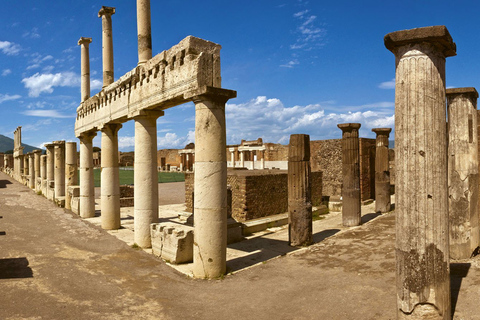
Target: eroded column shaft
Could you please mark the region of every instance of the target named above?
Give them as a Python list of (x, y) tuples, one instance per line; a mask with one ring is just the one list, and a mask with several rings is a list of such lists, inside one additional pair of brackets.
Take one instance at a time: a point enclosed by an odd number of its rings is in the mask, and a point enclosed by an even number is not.
[(95, 216), (95, 192), (94, 188), (93, 155), (93, 145), (92, 140), (97, 134), (93, 132), (88, 132), (90, 133), (83, 134), (79, 137), (80, 143), (80, 200), (80, 216), (83, 218), (90, 218)]
[(138, 42), (138, 50), (139, 64), (143, 64), (148, 60), (152, 58), (152, 49), (151, 26), (151, 19), (150, 4), (150, 0), (137, 0), (137, 20)]
[(292, 246), (305, 246), (309, 245), (313, 242), (312, 235), (312, 213), (311, 190), (310, 174), (311, 170), (310, 165), (310, 140), (309, 135), (301, 134), (294, 134), (290, 137), (288, 161), (288, 202), (289, 224), (289, 244)]
[(55, 186), (54, 184), (55, 194), (55, 200), (65, 196), (65, 141), (58, 141), (54, 142), (55, 146), (54, 151), (54, 161), (55, 165), (54, 174)]
[(34, 153), (34, 187), (36, 192), (42, 191), (41, 190), (41, 183), (39, 184), (37, 180), (41, 177), (41, 166), (40, 159), (42, 151), (40, 150), (35, 150)]
[(65, 173), (65, 183), (66, 187), (65, 202), (65, 209), (71, 209), (71, 198), (67, 188), (70, 186), (74, 186), (78, 185), (78, 176), (77, 153), (77, 146), (76, 142), (67, 142), (65, 145), (65, 160), (66, 164)]
[(391, 130), (390, 128), (377, 128), (371, 130), (376, 133), (376, 145), (375, 168), (375, 211), (377, 212), (384, 213), (389, 212), (391, 208), (390, 191), (390, 181), (389, 158), (389, 151), (388, 147), (389, 143), (388, 141)]
[(358, 226), (361, 222), (361, 203), (360, 180), (360, 166), (359, 143), (359, 135), (358, 131), (361, 125), (358, 123), (347, 123), (337, 125), (342, 131), (342, 173), (343, 177), (342, 194), (342, 220), (344, 226)]
[(81, 100), (82, 102), (86, 100), (90, 97), (90, 66), (89, 49), (89, 45), (93, 40), (90, 38), (81, 37), (79, 41), (78, 40), (78, 45), (81, 45)]
[(447, 174), (447, 146), (445, 98), (445, 58), (456, 54), (456, 48), (445, 26), (437, 26), (394, 32), (385, 36), (385, 46), (396, 55), (395, 129), (396, 203), (395, 211), (396, 217), (397, 300), (397, 319), (451, 319), (449, 257), (448, 202)]
[(31, 189), (35, 189), (35, 164), (34, 153), (29, 153), (28, 155), (29, 173), (29, 186)]
[(475, 88), (446, 89), (449, 131), (448, 136), (448, 166), (449, 174), (448, 178), (449, 194), (450, 247), (450, 258), (455, 259), (469, 259), (473, 252), (480, 244), (478, 205), (478, 139), (476, 131), (477, 125), (477, 102), (478, 94)]
[(97, 15), (102, 18), (102, 49), (103, 71), (103, 88), (114, 82), (114, 69), (113, 50), (112, 27), (112, 15), (115, 14), (115, 8), (111, 7), (107, 7), (103, 6)]

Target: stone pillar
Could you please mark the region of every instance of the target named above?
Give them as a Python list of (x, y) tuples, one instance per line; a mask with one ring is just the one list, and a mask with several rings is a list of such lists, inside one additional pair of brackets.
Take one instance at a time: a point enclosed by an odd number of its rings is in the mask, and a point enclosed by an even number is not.
[(42, 152), (41, 150), (35, 150), (34, 152), (33, 150), (34, 156), (34, 187), (36, 192), (40, 192), (41, 190), (41, 182), (39, 186), (37, 179), (41, 177), (40, 166), (40, 159)]
[(55, 145), (54, 150), (54, 165), (55, 163), (54, 175), (55, 185), (54, 183), (55, 193), (55, 201), (65, 196), (65, 141), (56, 141), (52, 143)]
[(46, 163), (46, 197), (51, 200), (55, 200), (53, 199), (54, 197), (53, 192), (50, 192), (50, 183), (54, 183), (54, 152), (54, 145), (52, 144), (47, 144), (45, 145), (46, 149), (46, 154), (47, 158)]
[(111, 16), (115, 13), (115, 7), (110, 7), (103, 6), (98, 13), (98, 17), (102, 17), (102, 45), (103, 67), (103, 87), (107, 86), (114, 82), (114, 68), (113, 51), (112, 28), (112, 20)]
[(29, 174), (29, 170), (28, 155), (26, 154), (24, 155), (23, 156), (23, 167), (24, 169), (23, 174), (24, 176), (28, 176)]
[(448, 120), (448, 169), (450, 240), (450, 258), (455, 259), (468, 259), (480, 244), (480, 237), (478, 207), (478, 145), (476, 129), (477, 125), (477, 102), (478, 94), (475, 88), (446, 89)]
[(96, 132), (88, 132), (83, 134), (79, 137), (80, 143), (80, 200), (80, 216), (83, 218), (90, 218), (95, 216), (95, 197), (93, 163), (93, 148), (92, 139), (96, 136)]
[(252, 170), (256, 169), (255, 168), (255, 157), (256, 151), (253, 150), (251, 151), (250, 152), (252, 163)]
[(265, 152), (263, 149), (261, 152), (261, 160), (260, 169), (263, 169), (261, 170), (265, 169)]
[(46, 172), (47, 168), (47, 155), (41, 155), (40, 160), (40, 166), (41, 186), (41, 190), (42, 194), (46, 197), (47, 193), (46, 189), (47, 183), (47, 176)]
[(138, 65), (142, 64), (152, 58), (152, 50), (151, 27), (151, 19), (150, 4), (150, 0), (137, 0), (137, 20), (138, 42), (138, 54), (139, 60)]
[(35, 163), (34, 154), (35, 153), (31, 152), (29, 153), (28, 154), (28, 159), (29, 175), (28, 173), (29, 181), (28, 179), (29, 185), (28, 183), (29, 188), (34, 189), (35, 189)]
[(445, 58), (456, 55), (456, 47), (447, 29), (443, 26), (436, 26), (393, 32), (385, 36), (385, 46), (395, 54), (396, 62), (395, 122), (396, 209), (397, 309), (397, 319), (451, 319), (449, 260), (448, 198), (447, 181), (447, 146), (445, 97)]
[(82, 102), (86, 100), (90, 97), (90, 68), (89, 49), (89, 45), (92, 41), (92, 38), (81, 37), (78, 42), (81, 47), (81, 100)]
[(358, 123), (346, 123), (337, 125), (342, 131), (342, 173), (343, 177), (342, 196), (342, 217), (343, 225), (348, 227), (361, 225), (361, 203), (360, 180), (360, 167), (359, 144), (359, 135), (358, 131), (361, 125)]
[(103, 229), (110, 230), (115, 230), (120, 228), (120, 197), (119, 174), (118, 143), (118, 130), (123, 126), (120, 124), (113, 123), (111, 124), (107, 124), (102, 128), (101, 145), (102, 150), (101, 155), (101, 225)]
[(135, 159), (134, 182), (135, 189), (134, 192), (134, 240), (137, 245), (143, 248), (147, 248), (151, 247), (151, 243), (150, 224), (158, 222), (158, 183), (157, 160), (157, 129), (156, 122), (157, 118), (165, 114), (161, 111), (146, 111), (133, 118), (135, 121), (135, 151), (134, 155)]
[(77, 154), (77, 146), (76, 142), (67, 142), (65, 145), (65, 161), (66, 165), (65, 172), (65, 190), (66, 188), (65, 197), (65, 209), (71, 209), (71, 198), (68, 192), (68, 186), (74, 186), (78, 185), (78, 177)]
[[(194, 185), (195, 194), (194, 201), (195, 226), (194, 239), (194, 255), (193, 272), (195, 278), (216, 278), (226, 272), (227, 219), (227, 174), (226, 151), (225, 104), (230, 97), (226, 96), (220, 97), (212, 94), (194, 97), (195, 109), (195, 162)], [(224, 90), (228, 94), (229, 90)]]
[(229, 149), (231, 156), (231, 167), (234, 168), (235, 168), (235, 159), (234, 148), (229, 148)]
[(243, 168), (245, 167), (244, 160), (244, 151), (240, 151), (240, 167)]
[(388, 141), (391, 128), (375, 128), (371, 130), (376, 133), (376, 145), (375, 168), (375, 211), (377, 212), (384, 213), (389, 212), (391, 208), (390, 191), (390, 183), (389, 160)]
[(288, 161), (288, 197), (289, 229), (289, 244), (292, 246), (305, 246), (309, 245), (313, 242), (312, 233), (312, 212), (311, 191), (310, 174), (311, 170), (310, 165), (310, 140), (309, 135), (301, 134), (294, 134), (290, 137)]

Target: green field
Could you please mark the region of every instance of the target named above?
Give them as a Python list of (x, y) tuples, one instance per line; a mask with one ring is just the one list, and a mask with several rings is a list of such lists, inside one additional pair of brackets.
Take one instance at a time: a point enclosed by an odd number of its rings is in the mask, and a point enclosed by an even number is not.
[[(180, 172), (158, 172), (158, 182), (160, 183), (177, 182), (181, 182), (185, 181), (185, 177), (184, 173)], [(119, 169), (120, 181), (120, 185), (134, 185), (134, 170), (125, 170)], [(101, 169), (94, 169), (94, 181), (95, 187), (100, 187), (100, 183)]]

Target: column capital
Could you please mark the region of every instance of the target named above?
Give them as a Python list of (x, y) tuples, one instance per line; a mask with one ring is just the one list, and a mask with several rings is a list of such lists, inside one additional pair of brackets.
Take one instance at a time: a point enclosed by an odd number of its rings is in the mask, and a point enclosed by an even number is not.
[(431, 26), (425, 27), (398, 31), (387, 34), (384, 38), (385, 47), (393, 53), (396, 54), (398, 48), (408, 45), (424, 43), (429, 43), (443, 53), (445, 57), (456, 56), (456, 45), (453, 41), (451, 36), (445, 26)]
[(352, 131), (357, 130), (361, 127), (361, 124), (359, 123), (344, 123), (342, 124), (337, 124), (337, 127), (343, 131), (341, 132), (348, 132)]
[(461, 88), (454, 88), (446, 89), (446, 93), (447, 99), (462, 95), (464, 95), (468, 97), (468, 98), (472, 100), (476, 100), (479, 96), (477, 90), (473, 87), (465, 87)]
[(87, 46), (92, 42), (92, 38), (86, 37), (81, 37), (78, 41), (78, 45), (83, 45)]
[(98, 13), (98, 17), (106, 16), (110, 16), (114, 14), (115, 14), (115, 7), (112, 7), (102, 6)]
[(237, 97), (237, 91), (220, 88), (207, 86), (204, 86), (197, 89), (191, 91), (184, 94), (184, 99), (189, 100), (196, 102), (200, 101), (207, 100), (217, 101), (225, 103), (230, 99)]
[(57, 141), (52, 141), (52, 145), (56, 147), (58, 147), (56, 146), (60, 147), (65, 145), (65, 141), (64, 140), (61, 140)]
[(156, 119), (162, 116), (164, 116), (164, 111), (158, 110), (139, 110), (129, 113), (128, 117), (131, 119), (131, 118), (135, 119), (142, 118), (154, 118)]
[(97, 128), (103, 132), (107, 130), (110, 131), (111, 131), (114, 133), (118, 132), (123, 126), (121, 123), (108, 123), (101, 125), (101, 126)]
[(392, 130), (391, 128), (374, 128), (373, 127), (372, 132), (374, 132), (378, 135), (384, 135), (389, 136), (389, 135)]
[(92, 140), (97, 134), (97, 132), (95, 131), (87, 131), (82, 133), (78, 136), (76, 137), (79, 138), (81, 140)]
[(42, 150), (37, 149), (33, 151), (32, 152), (32, 153), (37, 154), (41, 154), (42, 152)]

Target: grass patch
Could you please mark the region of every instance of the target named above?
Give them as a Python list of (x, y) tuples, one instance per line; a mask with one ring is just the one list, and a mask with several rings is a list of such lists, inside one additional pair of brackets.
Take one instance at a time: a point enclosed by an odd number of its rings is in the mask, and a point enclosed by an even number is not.
[[(185, 181), (185, 177), (184, 173), (180, 172), (158, 172), (158, 183), (181, 182)], [(119, 174), (120, 185), (134, 185), (134, 170), (124, 170), (120, 167)], [(94, 183), (95, 187), (100, 187), (101, 183), (101, 169), (94, 169)]]

